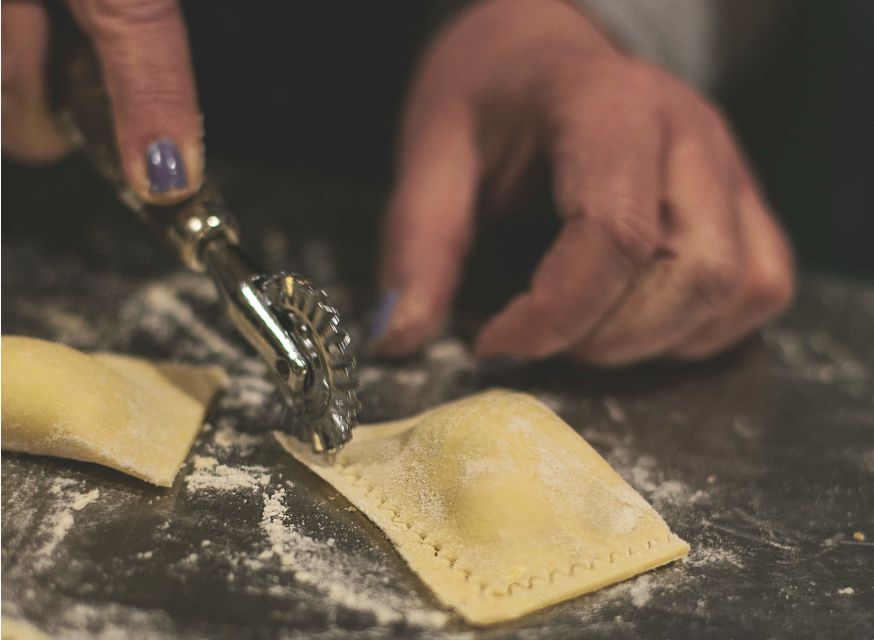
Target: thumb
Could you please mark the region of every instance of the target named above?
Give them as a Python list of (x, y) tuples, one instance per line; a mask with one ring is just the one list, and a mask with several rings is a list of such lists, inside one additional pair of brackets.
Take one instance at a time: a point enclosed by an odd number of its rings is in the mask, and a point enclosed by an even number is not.
[(196, 191), (202, 181), (203, 163), (202, 128), (183, 18), (176, 0), (68, 0), (78, 22), (94, 43), (111, 103), (117, 143), (122, 165), (130, 185), (139, 196), (149, 202), (166, 204), (178, 201)]
[(442, 112), (438, 117), (428, 119), (402, 140), (400, 152), (400, 171), (384, 222), (380, 258), (380, 285), (385, 296), (383, 307), (375, 318), (371, 348), (376, 353), (392, 356), (406, 355), (418, 349), (440, 329), (457, 286), (462, 266), (472, 238), (475, 200), (479, 175), (479, 166), (470, 119), (463, 115)]

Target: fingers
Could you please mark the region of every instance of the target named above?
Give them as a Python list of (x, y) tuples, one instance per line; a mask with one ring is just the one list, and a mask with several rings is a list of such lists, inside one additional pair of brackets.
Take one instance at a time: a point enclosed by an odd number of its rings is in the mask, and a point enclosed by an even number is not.
[(19, 161), (30, 163), (44, 163), (54, 161), (65, 155), (71, 148), (71, 144), (57, 127), (50, 110), (46, 85), (46, 68), (49, 34), (48, 18), (40, 4), (28, 2), (10, 2), (3, 4), (2, 35), (2, 143), (4, 152)]
[(737, 212), (734, 191), (734, 171), (719, 158), (726, 154), (699, 130), (671, 145), (666, 175), (667, 187), (666, 198), (670, 229), (668, 243), (671, 257), (657, 261), (640, 280), (615, 312), (579, 345), (573, 349), (573, 356), (601, 366), (619, 366), (661, 355), (723, 312), (740, 284), (746, 249)]
[(572, 356), (598, 365), (618, 366), (662, 355), (686, 360), (706, 357), (729, 347), (786, 307), (792, 295), (792, 263), (788, 244), (761, 200), (724, 123), (714, 111), (705, 108), (683, 122), (674, 121), (666, 177), (666, 197), (671, 229), (668, 241), (672, 258), (656, 262), (607, 320), (572, 350)]
[(706, 324), (673, 349), (670, 355), (681, 360), (695, 360), (711, 356), (724, 350), (748, 335), (758, 327), (787, 308), (793, 296), (794, 280), (791, 252), (788, 244), (773, 218), (753, 189), (744, 189), (739, 198), (739, 206), (745, 242), (748, 248), (748, 259), (739, 287), (721, 315)]
[(116, 137), (123, 167), (130, 185), (139, 196), (150, 202), (169, 203), (182, 199), (197, 189), (202, 181), (203, 156), (201, 123), (183, 19), (176, 0), (70, 0), (71, 7), (81, 26), (92, 39), (97, 51), (107, 89), (111, 99)]
[(480, 174), (478, 158), (474, 143), (472, 123), (465, 112), (446, 108), (407, 128), (400, 155), (400, 172), (384, 223), (380, 262), (380, 279), (388, 306), (377, 320), (371, 349), (380, 354), (393, 356), (404, 355), (416, 350), (440, 328), (455, 291), (472, 236), (475, 199)]
[[(528, 291), (517, 297), (485, 326), (476, 342), (476, 354), (481, 357), (504, 356), (542, 359), (567, 349), (593, 328), (620, 299), (634, 279), (646, 268), (659, 245), (662, 232), (658, 214), (658, 183), (660, 131), (653, 123), (639, 121), (635, 127), (633, 115), (616, 113), (582, 119), (578, 112), (587, 106), (571, 103), (560, 107), (550, 138), (555, 198), (560, 214), (566, 221), (558, 238), (536, 270)], [(616, 144), (614, 135), (634, 138), (638, 146), (631, 152), (631, 145)], [(624, 131), (608, 126), (611, 121), (621, 123)], [(588, 128), (588, 122), (598, 122), (597, 128)]]

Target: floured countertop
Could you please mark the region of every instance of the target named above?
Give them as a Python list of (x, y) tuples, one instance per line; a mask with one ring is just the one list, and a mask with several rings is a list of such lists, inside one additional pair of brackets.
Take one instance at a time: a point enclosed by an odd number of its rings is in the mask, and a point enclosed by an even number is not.
[[(473, 637), (473, 631), (438, 605), (391, 548), (381, 532), (334, 491), (284, 453), (270, 435), (272, 402), (263, 369), (221, 320), (214, 293), (203, 277), (185, 273), (109, 200), (97, 197), (76, 231), (51, 241), (4, 210), (3, 265), (3, 331), (53, 339), (75, 347), (223, 365), (232, 378), (171, 490), (160, 489), (96, 465), (4, 453), (2, 463), (2, 613), (64, 638), (310, 638)], [(535, 393), (584, 436), (693, 548), (682, 562), (490, 630), (487, 638), (754, 637), (862, 637), (874, 623), (874, 290), (810, 277), (793, 312), (760, 339), (729, 356), (699, 367), (641, 369), (623, 373), (601, 374), (554, 362), (519, 370), (483, 370), (470, 356), (465, 340), (470, 312), (420, 357), (401, 363), (363, 362), (361, 374), (364, 420), (376, 421), (408, 415), (444, 400), (499, 384)], [(380, 194), (357, 188), (293, 183), (262, 171), (223, 166), (230, 197), (247, 201), (249, 241), (272, 267), (299, 270), (326, 288), (359, 339), (367, 303), (367, 234), (338, 224), (361, 208), (376, 210)], [(278, 224), (323, 225), (283, 242)]]

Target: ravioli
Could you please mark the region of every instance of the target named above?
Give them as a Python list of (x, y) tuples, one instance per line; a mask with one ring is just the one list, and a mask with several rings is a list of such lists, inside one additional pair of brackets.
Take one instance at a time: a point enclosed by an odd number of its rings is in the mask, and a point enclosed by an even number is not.
[(111, 467), (160, 486), (171, 486), (201, 426), (207, 404), (217, 390), (226, 384), (226, 376), (220, 368), (191, 366), (171, 363), (156, 363), (114, 354), (86, 354), (60, 344), (30, 338), (3, 336), (2, 343), (2, 449), (88, 461)]
[(584, 440), (556, 414), (531, 395), (502, 390), (491, 390), (440, 406), (412, 418), (357, 428), (354, 439), (330, 463), (292, 438), (276, 433), (282, 445), (296, 458), (338, 490), (384, 531), (404, 559), (443, 604), (456, 610), (470, 622), (483, 625), (507, 620), (603, 587), (680, 558), (690, 547), (672, 532), (653, 508)]

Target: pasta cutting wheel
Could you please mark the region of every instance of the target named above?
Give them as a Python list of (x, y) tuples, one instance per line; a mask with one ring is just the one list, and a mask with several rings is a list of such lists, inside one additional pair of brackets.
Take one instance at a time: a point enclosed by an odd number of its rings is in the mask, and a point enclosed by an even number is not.
[(290, 335), (307, 360), (308, 368), (301, 389), (291, 394), (284, 366), (276, 367), (273, 373), (280, 377), (279, 389), (286, 390), (285, 423), (291, 433), (301, 441), (310, 442), (315, 451), (334, 452), (350, 439), (360, 405), (358, 400), (355, 373), (356, 362), (350, 351), (350, 338), (341, 326), (338, 312), (331, 304), (325, 292), (312, 286), (307, 280), (295, 275), (282, 273), (259, 281), (258, 287), (279, 315), (287, 321)]
[(252, 261), (238, 243), (235, 223), (216, 195), (204, 191), (175, 215), (168, 236), (176, 246), (184, 262), (192, 269), (209, 273), (220, 291), (228, 316), (269, 367), (283, 402), (280, 420), (281, 430), (311, 445), (316, 452), (333, 453), (351, 439), (360, 406), (357, 395), (356, 367), (348, 334), (342, 328), (339, 314), (325, 292), (298, 275), (286, 273), (267, 274)]
[(183, 263), (192, 270), (209, 274), (218, 288), (230, 319), (269, 367), (283, 402), (281, 430), (311, 444), (314, 450), (331, 454), (351, 439), (359, 408), (355, 378), (355, 362), (350, 351), (350, 336), (341, 328), (339, 315), (325, 293), (297, 275), (284, 273), (268, 274), (251, 259), (238, 242), (238, 226), (213, 183), (206, 179), (198, 192), (176, 205), (158, 206), (142, 201), (129, 187), (121, 167), (114, 138), (108, 100), (93, 53), (85, 44), (67, 57), (66, 86), (56, 92), (61, 98), (58, 112), (62, 123), (127, 205), (175, 247)]

